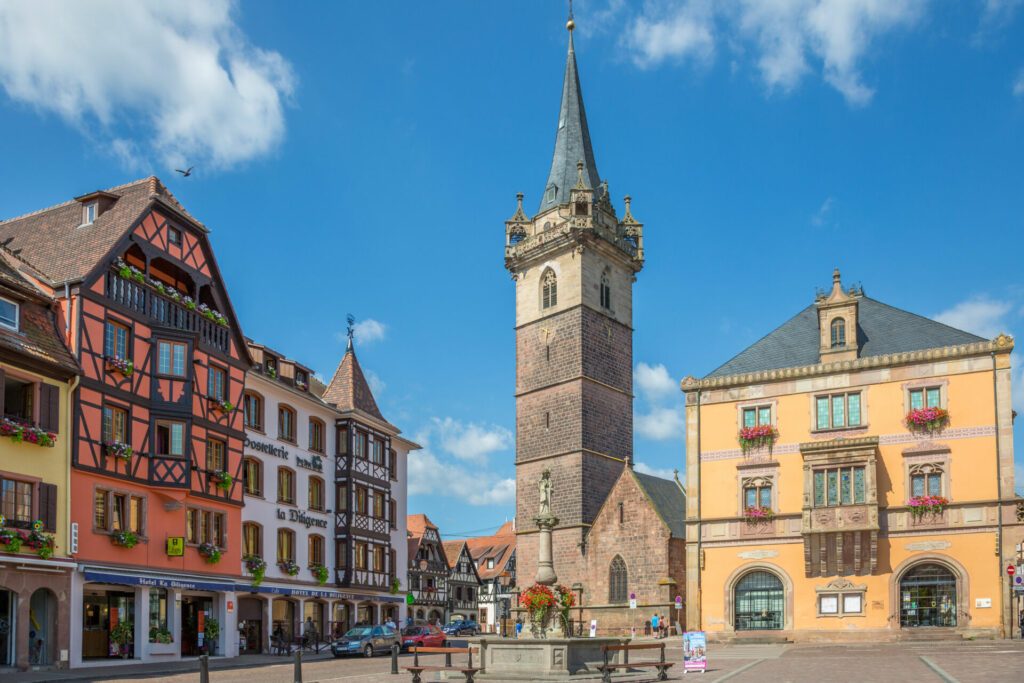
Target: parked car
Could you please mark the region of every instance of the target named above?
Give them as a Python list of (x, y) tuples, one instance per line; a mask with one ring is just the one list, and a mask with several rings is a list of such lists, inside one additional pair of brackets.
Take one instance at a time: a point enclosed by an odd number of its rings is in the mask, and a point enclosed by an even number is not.
[(371, 658), (376, 652), (389, 652), (394, 645), (399, 644), (399, 637), (396, 631), (386, 626), (364, 626), (354, 627), (333, 642), (331, 647), (333, 655), (337, 657), (348, 655), (363, 655)]
[(458, 620), (448, 624), (443, 628), (443, 632), (448, 635), (453, 635), (457, 636), (466, 635), (474, 636), (479, 634), (480, 630), (477, 622), (469, 620)]
[(434, 625), (427, 624), (422, 626), (416, 625), (405, 628), (402, 632), (402, 649), (407, 650), (412, 646), (435, 647), (444, 647), (448, 641), (445, 633), (441, 629)]

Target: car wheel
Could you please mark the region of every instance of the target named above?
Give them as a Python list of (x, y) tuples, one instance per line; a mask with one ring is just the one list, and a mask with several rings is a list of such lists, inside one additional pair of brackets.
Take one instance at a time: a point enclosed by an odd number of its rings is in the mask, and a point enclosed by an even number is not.
[(365, 657), (369, 658), (373, 657), (374, 653), (373, 646), (369, 644), (364, 648), (364, 653)]

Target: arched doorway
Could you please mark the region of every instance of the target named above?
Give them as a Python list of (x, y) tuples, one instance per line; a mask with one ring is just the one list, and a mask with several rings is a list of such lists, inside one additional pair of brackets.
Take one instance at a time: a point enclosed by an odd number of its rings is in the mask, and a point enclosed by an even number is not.
[(734, 630), (780, 630), (784, 628), (785, 620), (785, 591), (782, 581), (773, 573), (761, 569), (745, 574), (737, 583), (734, 590)]
[(54, 663), (56, 651), (57, 601), (53, 592), (48, 589), (40, 588), (33, 593), (30, 602), (29, 637), (29, 664), (46, 666)]
[(955, 627), (957, 623), (957, 580), (955, 574), (944, 565), (932, 562), (915, 565), (900, 578), (900, 624), (902, 628), (915, 627)]

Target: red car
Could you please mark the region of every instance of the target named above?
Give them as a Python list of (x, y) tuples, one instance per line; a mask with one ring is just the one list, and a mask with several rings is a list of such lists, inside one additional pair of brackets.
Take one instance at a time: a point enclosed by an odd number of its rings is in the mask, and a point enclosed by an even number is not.
[(415, 625), (403, 629), (401, 641), (403, 650), (407, 650), (412, 646), (435, 647), (445, 647), (447, 638), (445, 634), (436, 625)]

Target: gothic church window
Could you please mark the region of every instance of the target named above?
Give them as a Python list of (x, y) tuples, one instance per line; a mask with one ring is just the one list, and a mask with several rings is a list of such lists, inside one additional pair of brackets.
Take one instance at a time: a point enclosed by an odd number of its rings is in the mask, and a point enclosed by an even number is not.
[(628, 600), (627, 583), (628, 575), (625, 563), (621, 556), (617, 555), (611, 562), (609, 574), (609, 603), (624, 603)]
[(547, 309), (557, 305), (557, 278), (555, 274), (552, 270), (547, 270), (542, 277), (542, 309)]
[(607, 271), (601, 275), (600, 290), (600, 300), (602, 308), (610, 309), (611, 305), (611, 290), (609, 277)]
[(835, 318), (831, 324), (831, 348), (838, 348), (846, 346), (846, 329), (845, 320), (842, 318)]

